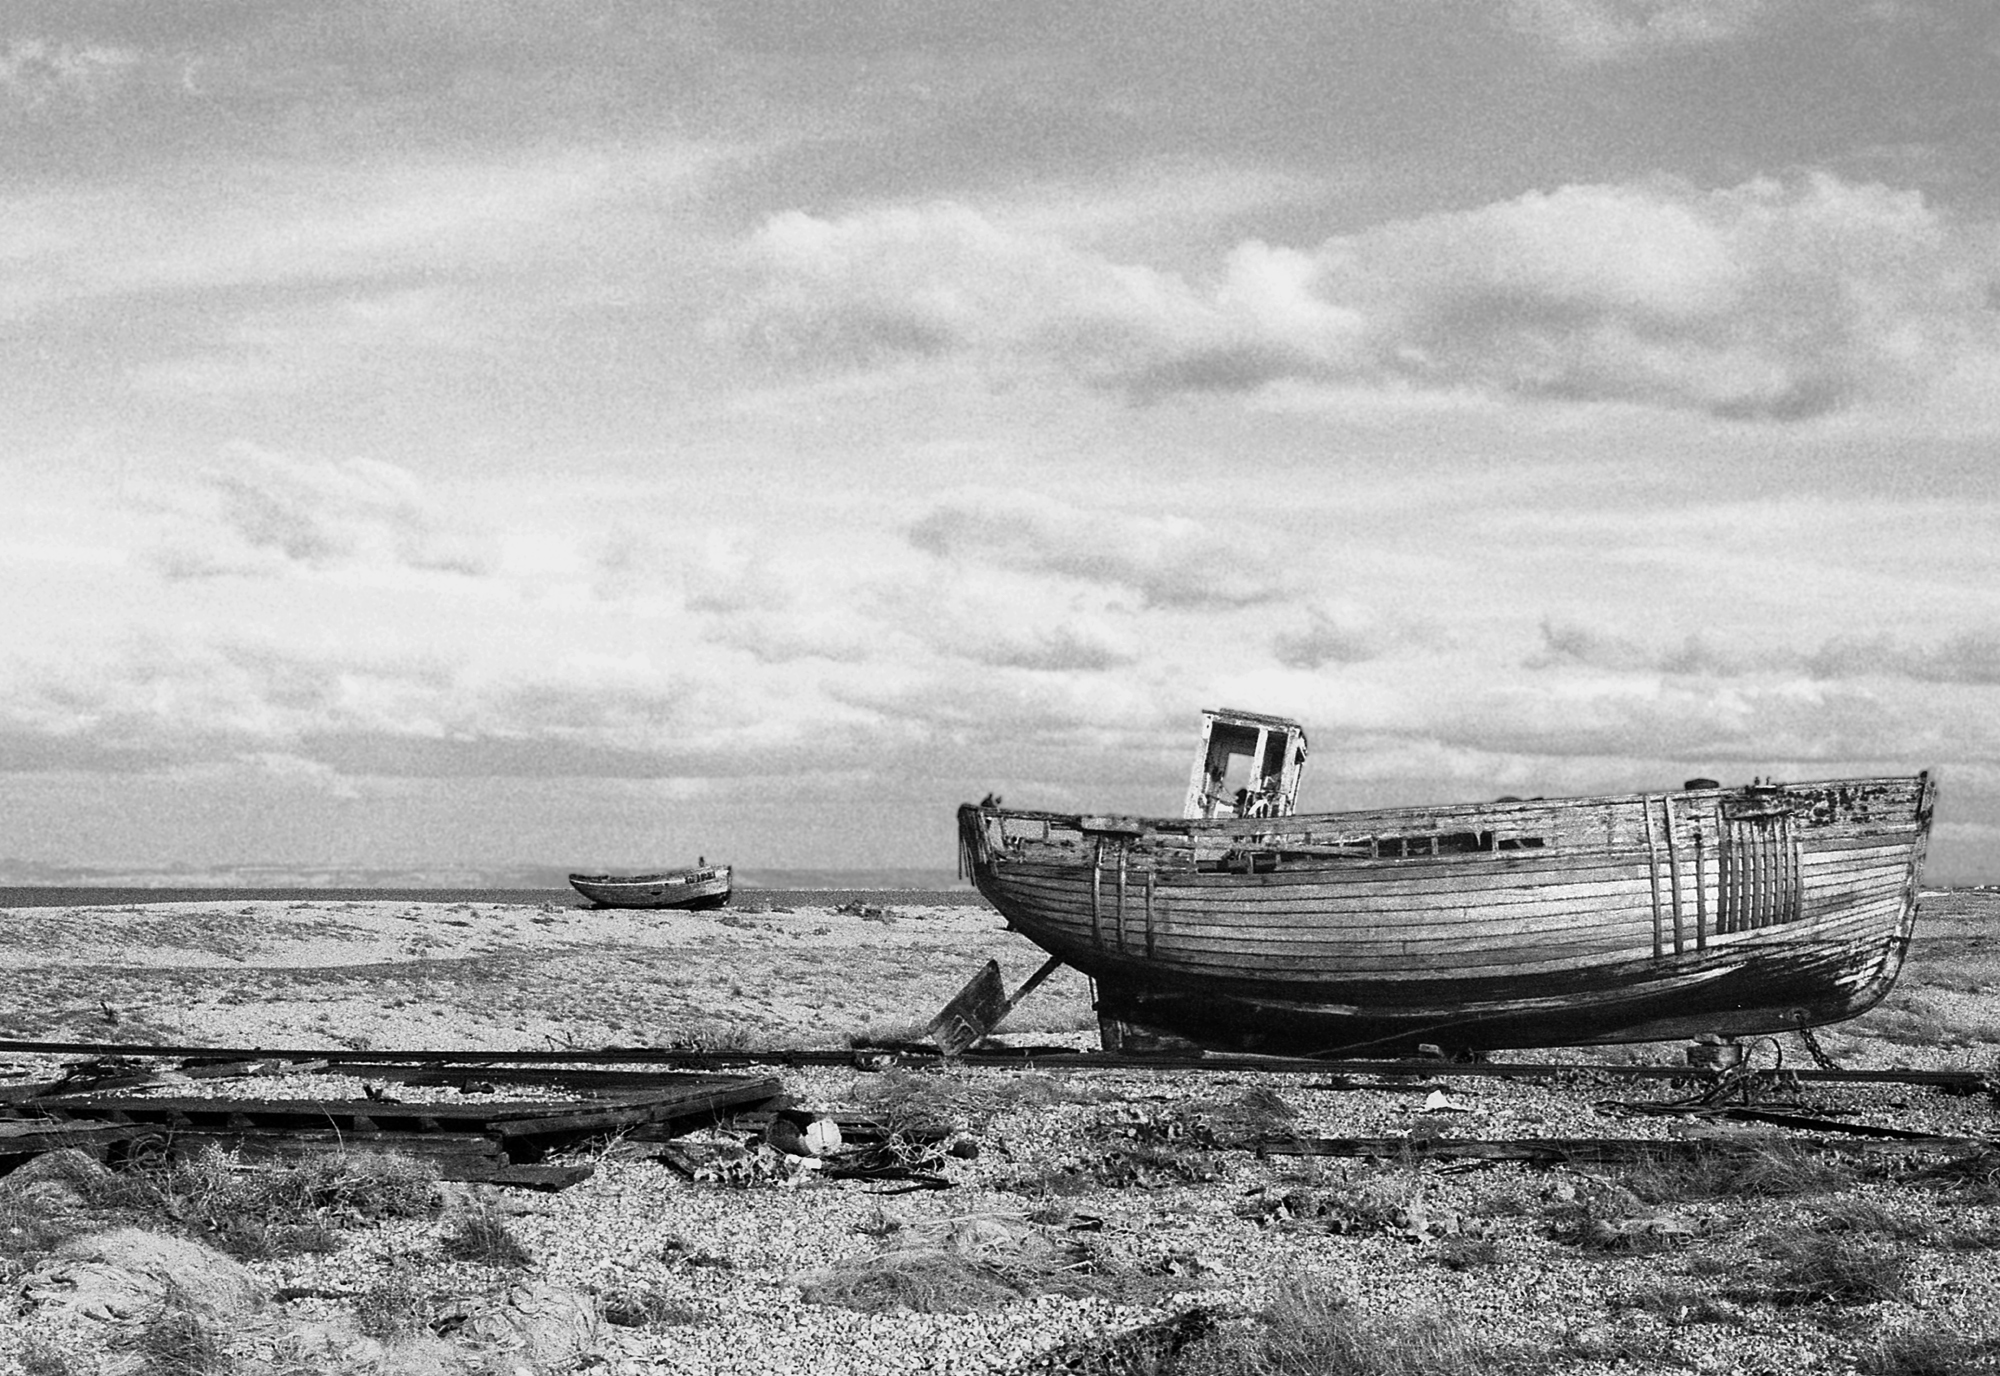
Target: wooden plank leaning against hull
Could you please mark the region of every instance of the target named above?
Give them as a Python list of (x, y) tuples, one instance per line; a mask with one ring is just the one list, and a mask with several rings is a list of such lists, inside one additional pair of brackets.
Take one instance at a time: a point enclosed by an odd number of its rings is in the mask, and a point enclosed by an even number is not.
[(964, 871), (1014, 928), (1096, 981), (1101, 1015), (1220, 1048), (1303, 1055), (1435, 1045), (1474, 1049), (1768, 1033), (1855, 1017), (1888, 993), (1908, 947), (1935, 798), (1935, 780), (1926, 775), (1308, 815), (1137, 819), (964, 806), (958, 814)]

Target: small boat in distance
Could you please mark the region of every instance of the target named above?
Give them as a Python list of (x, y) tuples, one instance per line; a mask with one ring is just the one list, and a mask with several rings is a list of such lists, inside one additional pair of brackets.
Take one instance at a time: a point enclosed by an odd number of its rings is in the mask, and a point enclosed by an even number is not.
[(725, 905), (731, 896), (731, 868), (726, 865), (709, 866), (702, 856), (693, 867), (637, 875), (571, 874), (568, 881), (578, 892), (598, 906), (643, 909), (703, 909)]
[(969, 803), (958, 810), (962, 870), (1017, 931), (1093, 980), (1107, 1049), (1162, 1033), (1209, 1048), (1287, 1055), (1384, 1054), (1431, 1044), (1447, 1052), (1772, 1033), (1852, 1018), (1876, 1004), (1895, 982), (1911, 939), (1937, 784), (1929, 775), (1722, 787), (1705, 778), (1657, 792), (1292, 815), (1306, 739), (1296, 722), (1222, 709), (1207, 712), (1181, 818), (1053, 813)]

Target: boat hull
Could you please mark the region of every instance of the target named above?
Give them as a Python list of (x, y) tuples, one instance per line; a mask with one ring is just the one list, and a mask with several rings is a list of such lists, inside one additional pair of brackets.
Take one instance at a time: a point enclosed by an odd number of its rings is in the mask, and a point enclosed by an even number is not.
[(731, 896), (731, 870), (727, 865), (639, 875), (569, 875), (570, 885), (598, 906), (641, 909), (704, 909), (725, 905)]
[(1455, 1051), (1765, 1033), (1840, 1021), (1869, 1009), (1892, 987), (1908, 946), (1936, 789), (1930, 776), (1267, 818), (1199, 820), (1077, 816), (967, 806), (960, 811), (962, 861), (971, 880), (1018, 931), (1094, 979), (1101, 1016), (1220, 1049), (1301, 1055), (1400, 1051), (1427, 1043)]

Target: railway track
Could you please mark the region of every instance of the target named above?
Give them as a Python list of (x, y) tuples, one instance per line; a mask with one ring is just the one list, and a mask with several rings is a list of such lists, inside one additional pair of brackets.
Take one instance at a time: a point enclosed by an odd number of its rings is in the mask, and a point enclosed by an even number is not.
[[(372, 1066), (643, 1066), (708, 1071), (757, 1066), (849, 1066), (863, 1069), (941, 1062), (936, 1050), (916, 1046), (731, 1050), (666, 1047), (558, 1048), (538, 1050), (397, 1049), (220, 1047), (187, 1045), (0, 1040), (0, 1054), (43, 1054), (177, 1059), (187, 1062), (295, 1062), (347, 1067), (362, 1075)], [(1714, 1081), (1731, 1072), (1701, 1066), (1584, 1064), (1565, 1062), (1452, 1062), (1430, 1059), (1307, 1059), (1230, 1055), (1171, 1056), (1118, 1054), (1043, 1047), (963, 1052), (953, 1064), (983, 1068), (1306, 1074), (1330, 1077), (1371, 1077), (1395, 1079), (1555, 1079), (1588, 1076), (1620, 1080)], [(1800, 1083), (1902, 1084), (1965, 1093), (1995, 1090), (1993, 1077), (1974, 1071), (1892, 1068), (1848, 1070), (1814, 1066), (1782, 1071)]]

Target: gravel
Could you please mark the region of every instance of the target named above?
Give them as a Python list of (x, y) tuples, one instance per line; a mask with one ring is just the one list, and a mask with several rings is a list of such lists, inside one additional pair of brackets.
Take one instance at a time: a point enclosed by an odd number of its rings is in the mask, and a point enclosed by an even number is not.
[[(1033, 1072), (1035, 1095), (1021, 1093), (1022, 1072), (982, 1071), (952, 1077), (968, 1098), (1048, 1099), (1006, 1106), (972, 1134), (985, 1148), (976, 1159), (945, 1162), (952, 1190), (888, 1195), (891, 1186), (811, 1178), (794, 1188), (700, 1185), (655, 1162), (604, 1157), (592, 1179), (552, 1196), (501, 1191), (538, 1278), (585, 1293), (647, 1289), (689, 1322), (600, 1332), (595, 1358), (613, 1371), (858, 1373), (1009, 1371), (1195, 1305), (1229, 1316), (1255, 1313), (1288, 1281), (1331, 1287), (1370, 1311), (1447, 1313), (1489, 1338), (1563, 1356), (1564, 1369), (1592, 1370), (1587, 1354), (1669, 1346), (1681, 1368), (1704, 1372), (1839, 1369), (1884, 1322), (1978, 1323), (1996, 1298), (1991, 1254), (1934, 1247), (1914, 1254), (1911, 1301), (1842, 1308), (1756, 1305), (1757, 1237), (1816, 1218), (1814, 1200), (1721, 1201), (1669, 1207), (1697, 1241), (1647, 1256), (1596, 1256), (1550, 1240), (1541, 1221), (1546, 1209), (1594, 1188), (1584, 1174), (1499, 1165), (1479, 1170), (1199, 1151), (1215, 1179), (1076, 1193), (1019, 1193), (1008, 1185), (1080, 1172), (1133, 1139), (1119, 1134), (1257, 1092), (1274, 1093), (1298, 1111), (1297, 1132), (1347, 1136), (1395, 1135), (1432, 1123), (1454, 1136), (1676, 1136), (1686, 1125), (1669, 1118), (1607, 1118), (1596, 1099), (1676, 1093), (1666, 1082), (1547, 1084), (1492, 1080), (1451, 1085), (1465, 1112), (1424, 1113), (1424, 1095), (1402, 1088), (1319, 1090), (1293, 1076)], [(1042, 1220), (1077, 1212), (1102, 1225), (1078, 1234), (1051, 1220), (1044, 1230), (1087, 1240), (1129, 1280), (1125, 1297), (1038, 1293), (986, 1312), (866, 1314), (803, 1301), (797, 1281), (811, 1273), (970, 1217), (1030, 1214)], [(443, 1295), (493, 1285), (490, 1272), (435, 1259), (436, 1224), (400, 1223), (363, 1234), (339, 1253), (266, 1265), (273, 1284), (363, 1290), (392, 1266), (421, 1259), (425, 1286)], [(1953, 1133), (1992, 1129), (1991, 1102), (1902, 1086), (1815, 1089), (1813, 1106), (1869, 1122)], [(1265, 1201), (1303, 1191), (1337, 1195), (1370, 1189), (1402, 1202), (1415, 1227), (1338, 1232), (1311, 1221), (1261, 1218)], [(1617, 1300), (1659, 1286), (1694, 1287), (1737, 1302), (1748, 1323), (1681, 1326)], [(1992, 1207), (1963, 1208), (1913, 1188), (1869, 1183), (1857, 1192), (1933, 1229), (2000, 1228)], [(800, 1104), (835, 1110), (855, 1103), (855, 1072), (807, 1068), (785, 1076)], [(1460, 1272), (1438, 1263), (1445, 1238), (1485, 1234), (1495, 1238), (1496, 1261)], [(1721, 1256), (1719, 1276), (1702, 1271), (1695, 1258)]]

